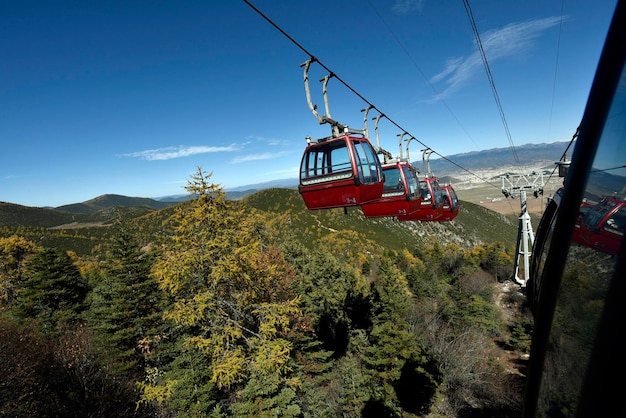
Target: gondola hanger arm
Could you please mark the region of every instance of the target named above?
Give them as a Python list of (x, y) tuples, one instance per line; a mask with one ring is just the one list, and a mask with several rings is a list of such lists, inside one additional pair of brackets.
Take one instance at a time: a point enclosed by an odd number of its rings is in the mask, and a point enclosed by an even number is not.
[(334, 77), (334, 74), (330, 73), (318, 81), (323, 82), (322, 87), (322, 91), (325, 109), (325, 114), (322, 118), (323, 123), (329, 123), (332, 127), (333, 136), (338, 137), (344, 133), (346, 133), (349, 131), (348, 127), (341, 124), (333, 119), (330, 114), (330, 110), (327, 90), (327, 86), (330, 79)]
[(313, 62), (317, 62), (315, 58), (311, 58), (300, 65), (304, 68), (304, 81), (305, 91), (308, 107), (320, 124), (329, 123), (332, 127), (333, 136), (336, 137), (340, 136), (347, 128), (331, 118), (330, 114), (329, 105), (327, 94), (327, 85), (329, 80), (334, 75), (330, 74), (319, 80), (324, 83), (322, 88), (325, 108), (325, 115), (321, 116), (317, 110), (317, 105), (313, 104), (311, 97), (309, 78), (309, 72), (310, 66)]
[(375, 122), (375, 126), (376, 146), (376, 150), (377, 154), (383, 155), (383, 162), (386, 163), (393, 159), (393, 158), (392, 154), (388, 151), (382, 148), (380, 144), (379, 132), (378, 127), (380, 119), (384, 116), (383, 114), (379, 114), (379, 115), (371, 119), (376, 121)]
[(327, 90), (327, 86), (329, 81), (333, 76), (332, 74), (328, 74), (321, 79), (319, 81), (323, 83), (322, 86), (322, 90), (325, 109), (325, 117), (331, 120), (332, 120), (332, 118), (330, 112), (328, 97)]
[(403, 157), (402, 145), (404, 138), (404, 136), (408, 134), (406, 131), (396, 135), (399, 137), (399, 161), (402, 161)]
[(370, 104), (369, 106), (361, 110), (364, 114), (364, 128), (363, 132), (366, 138), (370, 139), (368, 121), (368, 115), (369, 111), (374, 107)]
[(429, 148), (428, 148), (421, 150), (422, 152), (422, 157), (424, 169), (428, 177), (432, 177), (432, 173), (430, 167), (430, 158), (431, 154), (435, 151)]
[[(412, 136), (410, 138), (406, 140), (406, 145), (407, 161), (408, 161), (410, 165), (411, 163), (409, 155), (409, 146), (411, 141), (414, 140), (421, 143), (418, 139)], [(424, 161), (424, 159), (423, 157), (424, 170), (426, 169)], [(418, 168), (418, 174), (420, 170)], [(424, 151), (423, 149), (422, 152)]]
[(301, 67), (304, 67), (304, 84), (306, 97), (308, 106), (310, 110), (318, 121), (321, 124), (325, 123), (322, 118), (317, 111), (317, 105), (312, 103), (308, 74), (311, 63), (316, 62), (315, 58), (312, 58), (301, 64)]
[(410, 165), (411, 163), (409, 149), (409, 145), (412, 139), (413, 140), (418, 140), (414, 137), (412, 136), (406, 140), (406, 155), (407, 161)]

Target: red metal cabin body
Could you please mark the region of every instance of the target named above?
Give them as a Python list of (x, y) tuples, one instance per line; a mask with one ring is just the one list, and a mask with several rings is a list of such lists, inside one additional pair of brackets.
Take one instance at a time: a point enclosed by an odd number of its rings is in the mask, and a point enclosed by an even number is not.
[[(577, 242), (575, 243), (580, 243), (581, 240), (580, 235), (580, 226), (581, 221), (586, 214), (595, 206), (590, 203), (585, 199), (581, 204), (579, 210), (578, 217), (574, 226), (574, 229), (572, 233), (572, 241)], [(562, 188), (556, 192), (562, 194)]]
[(573, 233), (572, 239), (577, 243), (611, 255), (616, 255), (619, 249), (626, 230), (626, 201), (613, 197), (606, 197), (599, 203), (588, 210), (580, 218)]
[(329, 138), (310, 143), (305, 150), (301, 161), (299, 191), (308, 209), (325, 209), (342, 207), (355, 206), (380, 198), (383, 192), (383, 177), (381, 164), (374, 149), (368, 139), (362, 136), (356, 136), (346, 134), (342, 136)]
[(443, 214), (443, 197), (445, 193), (439, 184), (436, 177), (428, 177), (420, 180), (420, 188), (421, 198), (420, 209), (416, 212), (410, 215), (404, 216), (399, 216), (397, 220), (404, 221), (439, 221)]
[(417, 176), (418, 172), (410, 163), (396, 161), (392, 163), (384, 164), (382, 168), (384, 175), (384, 185), (382, 197), (374, 201), (360, 205), (365, 216), (369, 218), (378, 217), (390, 217), (411, 215), (420, 209), (421, 203), (421, 196), (419, 192), (419, 181)]
[(453, 185), (448, 184), (441, 187), (444, 193), (443, 197), (442, 212), (442, 216), (437, 220), (442, 221), (450, 221), (457, 217), (459, 212), (460, 204), (456, 193), (452, 186)]

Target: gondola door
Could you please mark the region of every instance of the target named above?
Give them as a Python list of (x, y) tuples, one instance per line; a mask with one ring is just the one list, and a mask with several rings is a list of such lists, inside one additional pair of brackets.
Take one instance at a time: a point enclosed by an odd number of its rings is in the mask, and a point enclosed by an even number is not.
[(417, 175), (417, 170), (408, 163), (395, 162), (383, 165), (384, 180), (384, 188), (382, 197), (372, 202), (360, 205), (365, 216), (369, 218), (380, 217), (389, 217), (404, 216), (413, 214), (420, 209), (421, 197), (419, 191), (419, 181)]
[(420, 180), (420, 190), (421, 196), (420, 209), (412, 214), (404, 216), (399, 216), (397, 220), (404, 221), (439, 221), (443, 214), (443, 198), (444, 192), (435, 177), (428, 177)]
[(443, 193), (442, 212), (442, 216), (437, 220), (444, 221), (450, 221), (454, 219), (458, 216), (460, 205), (457, 195), (452, 185), (448, 184), (443, 186), (442, 187)]

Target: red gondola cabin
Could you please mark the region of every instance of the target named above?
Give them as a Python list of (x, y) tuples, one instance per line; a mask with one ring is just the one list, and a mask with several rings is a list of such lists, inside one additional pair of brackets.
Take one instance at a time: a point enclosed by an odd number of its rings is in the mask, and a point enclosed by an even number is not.
[(342, 136), (328, 138), (309, 143), (301, 160), (299, 191), (308, 209), (322, 209), (355, 206), (380, 198), (383, 192), (383, 177), (381, 164), (372, 145), (366, 137), (347, 134)]
[(448, 184), (441, 187), (443, 191), (442, 216), (437, 220), (442, 221), (450, 221), (456, 218), (459, 212), (460, 204), (456, 193), (452, 186), (453, 185)]
[(611, 255), (616, 255), (619, 249), (626, 231), (626, 201), (613, 197), (606, 197), (599, 203), (589, 209), (583, 209), (585, 205), (581, 205), (581, 211), (584, 211), (583, 216), (579, 216), (579, 222), (577, 222), (572, 238), (577, 243)]
[(383, 164), (382, 168), (384, 175), (384, 187), (382, 197), (372, 202), (360, 205), (365, 216), (369, 218), (378, 217), (390, 217), (410, 215), (414, 213), (420, 209), (421, 199), (419, 188), (418, 172), (410, 163), (396, 161), (398, 162)]
[(436, 177), (426, 177), (420, 181), (420, 186), (421, 200), (420, 209), (416, 212), (410, 215), (403, 216), (399, 216), (397, 220), (404, 221), (439, 221), (443, 214), (443, 197), (445, 193), (439, 184)]

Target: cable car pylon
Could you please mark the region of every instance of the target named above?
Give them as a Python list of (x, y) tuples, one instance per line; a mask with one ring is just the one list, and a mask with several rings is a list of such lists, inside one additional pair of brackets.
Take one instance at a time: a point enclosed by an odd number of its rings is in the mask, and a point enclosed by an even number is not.
[[(529, 279), (530, 269), (530, 261), (531, 253), (534, 242), (534, 232), (531, 223), (531, 218), (527, 209), (527, 191), (532, 191), (535, 198), (543, 194), (543, 189), (545, 184), (543, 178), (543, 173), (534, 173), (530, 174), (534, 177), (526, 175), (509, 175), (501, 176), (502, 182), (502, 192), (506, 198), (510, 197), (515, 198), (519, 196), (521, 211), (519, 217), (517, 240), (516, 245), (514, 265), (514, 269), (512, 280), (520, 285), (525, 288)], [(522, 280), (519, 276), (520, 258), (523, 258), (523, 269), (524, 277)]]

